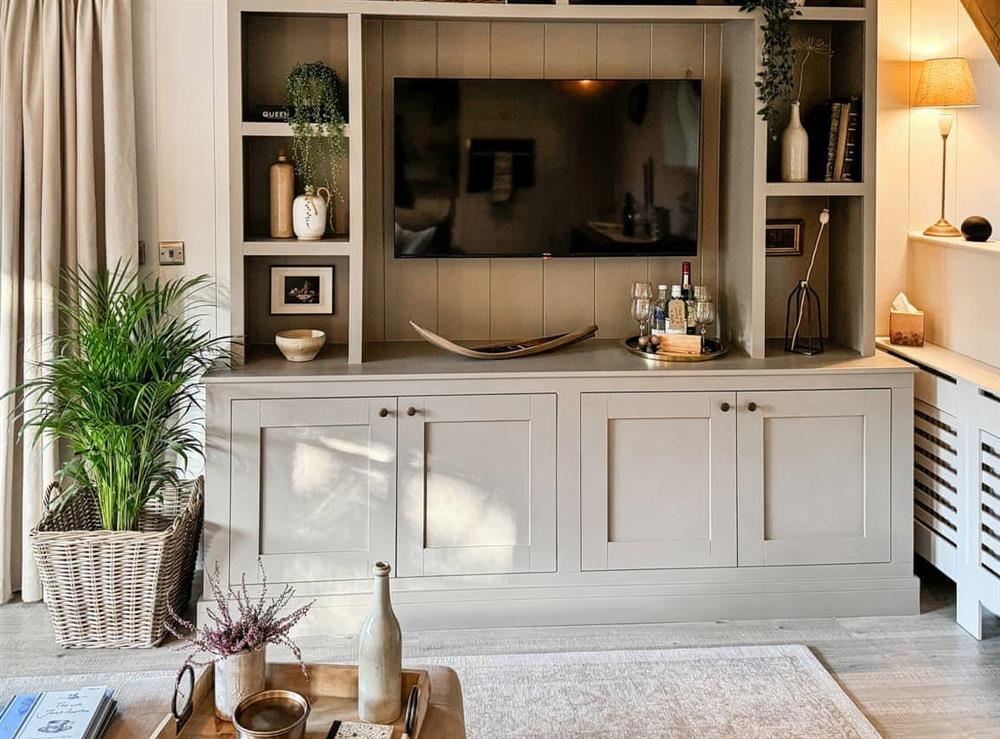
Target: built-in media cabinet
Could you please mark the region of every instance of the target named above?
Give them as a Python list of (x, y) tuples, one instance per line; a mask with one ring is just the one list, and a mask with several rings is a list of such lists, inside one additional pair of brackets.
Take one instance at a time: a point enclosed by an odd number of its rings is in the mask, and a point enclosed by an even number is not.
[[(392, 562), (394, 596), (404, 627), (552, 624), (917, 612), (918, 584), (912, 573), (912, 366), (874, 350), (874, 3), (848, 0), (804, 8), (792, 27), (795, 37), (821, 37), (835, 50), (830, 59), (809, 68), (802, 99), (858, 96), (863, 102), (860, 181), (778, 183), (777, 143), (757, 114), (755, 81), (763, 38), (758, 19), (725, 2), (661, 6), (289, 0), (236, 0), (216, 6), (216, 87), (230, 114), (217, 130), (222, 208), (231, 215), (218, 234), (232, 252), (220, 275), (230, 331), (245, 339), (242, 365), (207, 377), (206, 562), (219, 562), (231, 583), (254, 575), (259, 556), (272, 580), (295, 584), (299, 599), (318, 599), (304, 629), (352, 631), (366, 610), (373, 561)], [(692, 255), (540, 257), (411, 258), (398, 252), (395, 80), (419, 78), (596, 81), (693, 80), (698, 109), (697, 191), (685, 195)], [(252, 121), (254, 106), (282, 101), (284, 76), (295, 63), (320, 59), (347, 82), (348, 143), (332, 232), (313, 242), (267, 239), (268, 167), (292, 133), (285, 123)], [(626, 307), (632, 281), (678, 282), (682, 261), (693, 262), (693, 282), (706, 285), (720, 304), (716, 332), (733, 347), (725, 358), (703, 363), (665, 364), (627, 354), (619, 340), (636, 332)], [(409, 320), (457, 340), (507, 339), (549, 334), (597, 323), (598, 338), (551, 355), (484, 363), (447, 355), (417, 340)], [(806, 270), (821, 207), (832, 212), (811, 281), (822, 299), (828, 351), (814, 358), (784, 353), (781, 347), (787, 294)], [(334, 266), (334, 313), (315, 317), (270, 315), (267, 290), (270, 266)], [(322, 328), (332, 342), (313, 363), (289, 364), (273, 348), (274, 331), (296, 327)], [(765, 222), (772, 217), (804, 221), (802, 257), (765, 258)], [(495, 111), (498, 121), (512, 118), (517, 106)]]

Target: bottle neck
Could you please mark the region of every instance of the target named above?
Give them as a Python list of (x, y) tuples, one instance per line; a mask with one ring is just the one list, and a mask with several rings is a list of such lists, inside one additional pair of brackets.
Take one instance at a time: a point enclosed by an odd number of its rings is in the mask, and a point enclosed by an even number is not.
[(384, 613), (391, 611), (390, 599), (389, 580), (387, 576), (375, 576), (374, 581), (373, 599), (372, 603), (373, 611)]

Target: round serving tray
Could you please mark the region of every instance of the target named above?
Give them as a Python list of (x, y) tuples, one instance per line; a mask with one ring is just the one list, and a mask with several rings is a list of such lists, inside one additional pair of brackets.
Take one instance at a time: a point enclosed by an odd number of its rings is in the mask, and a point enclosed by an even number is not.
[(705, 345), (708, 351), (698, 355), (646, 352), (638, 346), (638, 335), (623, 340), (622, 344), (629, 352), (650, 360), (669, 362), (699, 362), (712, 360), (728, 354), (729, 346), (716, 339), (705, 338)]

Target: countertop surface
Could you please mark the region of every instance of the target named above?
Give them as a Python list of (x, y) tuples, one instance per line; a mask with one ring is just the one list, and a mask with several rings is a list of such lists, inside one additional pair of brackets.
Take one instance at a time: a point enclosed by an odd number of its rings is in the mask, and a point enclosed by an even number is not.
[(726, 356), (706, 362), (663, 362), (634, 355), (625, 350), (620, 340), (590, 340), (556, 352), (517, 359), (477, 360), (450, 354), (421, 341), (372, 343), (365, 345), (363, 364), (349, 365), (346, 361), (346, 347), (330, 344), (312, 362), (294, 363), (286, 361), (274, 347), (250, 347), (247, 364), (227, 370), (216, 370), (204, 376), (205, 383), (228, 383), (396, 379), (429, 375), (442, 379), (524, 378), (557, 375), (562, 377), (635, 376), (680, 376), (780, 374), (835, 374), (861, 372), (885, 373), (913, 371), (912, 365), (881, 352), (869, 357), (861, 357), (855, 352), (834, 347), (813, 358), (781, 351), (781, 343), (769, 344), (767, 358), (753, 359), (739, 348), (732, 348)]
[(1000, 396), (1000, 369), (937, 345), (925, 342), (922, 347), (903, 346), (890, 344), (888, 337), (880, 337), (876, 339), (877, 346), (882, 350), (953, 377), (960, 378)]

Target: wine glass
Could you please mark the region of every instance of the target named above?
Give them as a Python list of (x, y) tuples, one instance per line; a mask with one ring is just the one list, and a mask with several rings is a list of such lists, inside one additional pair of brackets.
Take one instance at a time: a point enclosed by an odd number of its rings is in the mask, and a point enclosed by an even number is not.
[(705, 339), (707, 331), (707, 327), (715, 321), (716, 315), (714, 303), (706, 291), (695, 303), (694, 310), (694, 316), (695, 322), (699, 329), (702, 340), (702, 352), (706, 352), (705, 343)]
[(632, 296), (630, 304), (630, 315), (639, 325), (639, 336), (649, 336), (649, 323), (653, 310), (653, 292), (652, 285), (648, 282), (635, 282), (632, 286)]

